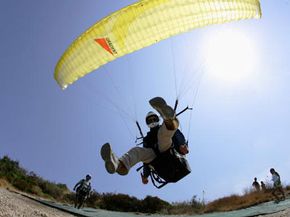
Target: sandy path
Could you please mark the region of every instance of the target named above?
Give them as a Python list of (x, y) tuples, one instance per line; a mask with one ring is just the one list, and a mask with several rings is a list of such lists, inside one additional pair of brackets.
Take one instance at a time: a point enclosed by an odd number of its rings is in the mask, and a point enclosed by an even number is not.
[(4, 188), (0, 188), (0, 216), (3, 217), (70, 217), (74, 216), (41, 204), (35, 201), (29, 199), (18, 194), (10, 192)]

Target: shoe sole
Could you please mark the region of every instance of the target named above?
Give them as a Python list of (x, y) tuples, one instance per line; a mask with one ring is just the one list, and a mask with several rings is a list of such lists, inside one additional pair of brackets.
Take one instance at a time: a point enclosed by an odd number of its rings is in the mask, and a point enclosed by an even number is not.
[(149, 102), (152, 107), (157, 110), (160, 115), (161, 115), (163, 119), (174, 119), (175, 117), (175, 113), (173, 109), (169, 106), (168, 106), (166, 102), (163, 98), (159, 97), (152, 98)]
[(101, 156), (102, 158), (105, 162), (105, 167), (108, 173), (112, 174), (116, 172), (115, 167), (112, 161), (111, 162), (111, 157), (112, 151), (111, 147), (109, 143), (107, 143), (103, 145), (101, 149)]
[(111, 147), (109, 143), (106, 143), (102, 146), (101, 151), (101, 156), (104, 161), (106, 161), (110, 160), (110, 158), (112, 151)]
[(167, 105), (166, 101), (161, 97), (157, 97), (150, 99), (149, 102), (152, 107), (157, 107)]

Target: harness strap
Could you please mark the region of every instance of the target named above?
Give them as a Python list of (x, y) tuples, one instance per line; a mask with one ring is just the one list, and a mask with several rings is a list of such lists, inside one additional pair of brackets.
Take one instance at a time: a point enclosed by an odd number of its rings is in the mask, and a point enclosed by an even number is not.
[[(150, 176), (152, 182), (155, 187), (159, 189), (163, 187), (167, 184), (168, 184), (168, 182), (162, 179), (155, 171), (151, 169)], [(159, 183), (161, 185), (157, 185), (155, 182), (155, 181)]]
[[(156, 171), (151, 168), (150, 169), (150, 178), (152, 183), (155, 187), (159, 189), (163, 187), (167, 184), (168, 184), (168, 182), (162, 179), (156, 172)], [(136, 169), (137, 172), (141, 170), (144, 166), (144, 165), (141, 166)], [(156, 182), (160, 184), (161, 185), (157, 185)]]

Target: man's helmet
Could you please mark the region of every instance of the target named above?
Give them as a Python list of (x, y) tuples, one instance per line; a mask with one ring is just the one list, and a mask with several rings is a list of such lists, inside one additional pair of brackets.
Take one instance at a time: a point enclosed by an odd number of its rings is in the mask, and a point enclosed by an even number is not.
[(153, 128), (159, 125), (159, 118), (157, 114), (151, 111), (147, 113), (146, 117), (145, 121), (146, 119), (146, 123), (149, 128)]
[(91, 179), (91, 175), (89, 174), (87, 174), (86, 177), (87, 180), (90, 180)]

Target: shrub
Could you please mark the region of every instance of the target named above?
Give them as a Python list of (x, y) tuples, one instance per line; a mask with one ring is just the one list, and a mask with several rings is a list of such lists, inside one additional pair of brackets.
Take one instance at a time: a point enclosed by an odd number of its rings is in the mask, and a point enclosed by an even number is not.
[(122, 194), (118, 194), (106, 193), (102, 195), (102, 200), (100, 204), (100, 208), (104, 209), (117, 211), (132, 212), (139, 212), (140, 210), (140, 202), (136, 197), (132, 197), (128, 195)]
[(99, 193), (94, 190), (90, 193), (90, 197), (85, 201), (87, 202), (85, 202), (88, 207), (99, 208), (100, 206), (100, 205), (102, 198), (101, 194)]
[(141, 201), (141, 209), (140, 211), (147, 213), (154, 213), (159, 212), (163, 209), (167, 209), (170, 205), (169, 203), (158, 198), (159, 197), (146, 196), (146, 198)]
[(57, 184), (43, 180), (43, 179), (32, 172), (28, 172), (24, 169), (20, 167), (19, 162), (11, 160), (8, 156), (4, 156), (0, 161), (0, 178), (4, 178), (9, 182), (16, 188), (24, 192), (35, 194), (39, 196), (45, 195), (49, 197), (57, 200), (61, 200), (65, 192), (69, 192), (69, 189), (63, 184)]

